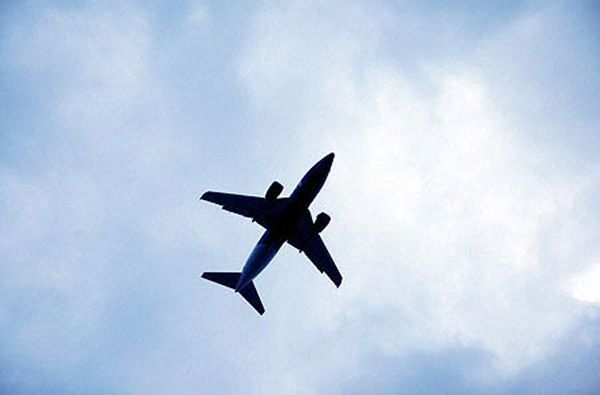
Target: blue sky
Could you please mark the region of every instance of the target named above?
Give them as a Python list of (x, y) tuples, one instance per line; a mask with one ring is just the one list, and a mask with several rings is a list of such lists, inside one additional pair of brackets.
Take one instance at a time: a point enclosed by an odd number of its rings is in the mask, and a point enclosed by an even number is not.
[[(183, 393), (388, 394), (596, 394), (600, 389), (600, 132), (600, 8), (593, 2), (438, 3), (305, 1), (246, 4), (239, 2), (58, 2), (3, 2), (0, 11), (0, 392), (15, 394), (59, 393), (68, 394)], [(311, 208), (333, 216), (323, 236), (345, 277), (338, 291), (296, 251), (285, 247), (255, 282), (268, 312), (261, 318), (240, 299), (221, 288), (199, 280), (202, 270), (239, 270), (262, 231), (255, 225), (196, 200), (207, 189), (262, 195), (274, 179), (290, 190), (310, 165), (331, 150), (337, 155), (329, 181)]]

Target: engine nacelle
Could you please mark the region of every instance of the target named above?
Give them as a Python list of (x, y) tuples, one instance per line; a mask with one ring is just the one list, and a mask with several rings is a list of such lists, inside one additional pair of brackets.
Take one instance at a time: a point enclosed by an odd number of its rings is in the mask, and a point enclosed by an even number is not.
[(318, 233), (322, 232), (327, 226), (329, 223), (331, 219), (331, 217), (327, 214), (323, 212), (322, 212), (317, 215), (317, 216), (314, 223), (314, 230)]
[(267, 191), (265, 195), (265, 199), (268, 201), (275, 201), (281, 193), (284, 187), (281, 184), (276, 181), (274, 181), (270, 186)]

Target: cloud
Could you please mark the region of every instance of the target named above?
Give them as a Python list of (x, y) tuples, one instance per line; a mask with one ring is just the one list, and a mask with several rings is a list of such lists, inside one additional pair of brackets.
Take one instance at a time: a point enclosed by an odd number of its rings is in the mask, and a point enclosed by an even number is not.
[[(8, 159), (3, 160), (0, 170), (3, 253), (2, 302), (3, 388), (12, 392), (35, 392), (58, 388), (64, 393), (113, 391), (119, 376), (117, 371), (128, 364), (128, 356), (157, 333), (165, 305), (158, 294), (148, 294), (150, 288), (168, 277), (169, 269), (156, 259), (165, 249), (176, 249), (192, 241), (190, 214), (183, 216), (180, 193), (187, 196), (185, 204), (193, 207), (197, 186), (181, 183), (184, 171), (175, 171), (178, 160), (192, 154), (188, 138), (196, 138), (181, 131), (169, 105), (169, 94), (161, 85), (152, 61), (154, 34), (143, 11), (126, 5), (115, 8), (98, 6), (75, 8), (43, 7), (23, 14), (10, 24), (1, 44), (11, 56), (3, 58), (3, 69), (21, 83), (21, 100), (35, 102), (39, 94), (44, 105), (33, 107), (21, 125), (32, 125), (14, 133), (22, 133)], [(169, 300), (169, 293), (164, 291), (161, 298)], [(160, 233), (170, 229), (168, 238)]]
[[(335, 221), (326, 236), (346, 276), (342, 303), (327, 310), (326, 315), (338, 314), (332, 336), (346, 329), (350, 322), (365, 350), (375, 348), (385, 354), (398, 355), (460, 347), (480, 349), (491, 355), (482, 374), (514, 375), (548, 356), (588, 311), (563, 291), (563, 283), (580, 268), (587, 266), (598, 251), (589, 237), (599, 224), (585, 219), (583, 213), (593, 209), (590, 198), (598, 188), (598, 171), (574, 169), (560, 154), (544, 148), (546, 144), (524, 123), (517, 124), (507, 115), (506, 92), (493, 83), (498, 64), (509, 64), (513, 50), (503, 45), (520, 30), (518, 48), (526, 48), (555, 22), (557, 8), (529, 10), (501, 28), (474, 42), (458, 63), (454, 56), (424, 63), (418, 76), (395, 64), (376, 56), (391, 38), (385, 36), (385, 24), (379, 22), (389, 10), (355, 3), (343, 11), (334, 5), (270, 5), (258, 15), (240, 72), (260, 108), (275, 108), (298, 112), (282, 127), (294, 129), (304, 150), (337, 151), (336, 163), (325, 194)], [(541, 57), (533, 56), (532, 61), (552, 63), (560, 48)], [(534, 33), (520, 31), (526, 20), (539, 26)], [(406, 41), (397, 53), (413, 53), (415, 49)], [(359, 13), (361, 24), (345, 24)], [(564, 30), (571, 34), (576, 27), (565, 22)], [(538, 70), (534, 62), (520, 70)], [(482, 60), (481, 53), (493, 54), (494, 58)], [(502, 71), (510, 76), (516, 70), (510, 67)], [(400, 14), (395, 23), (405, 26)], [(542, 112), (550, 121), (554, 113)]]
[(572, 293), (575, 298), (585, 302), (596, 303), (600, 303), (600, 265), (597, 264), (592, 266), (589, 270), (576, 276), (572, 280)]
[(542, 393), (549, 394), (575, 393), (582, 394), (595, 394), (600, 383), (594, 373), (597, 369), (598, 345), (581, 344), (582, 339), (589, 339), (591, 334), (596, 332), (597, 320), (597, 317), (584, 319), (579, 327), (572, 334), (575, 339), (559, 346), (550, 359), (537, 362), (516, 376), (489, 381), (485, 381), (473, 373), (478, 370), (478, 365), (491, 363), (492, 356), (476, 349), (461, 348), (435, 352), (416, 353), (400, 356), (380, 355), (372, 356), (365, 365), (367, 369), (351, 379), (340, 393), (363, 393), (367, 391), (376, 394), (408, 394), (417, 392), (423, 394), (437, 394), (442, 387), (444, 393), (453, 394), (469, 393), (486, 394)]
[[(595, 113), (589, 109), (598, 77), (594, 67), (596, 44), (585, 39), (584, 16), (579, 8), (562, 17), (565, 6), (506, 5), (502, 10), (444, 8), (376, 3), (265, 3), (256, 10), (193, 2), (178, 6), (115, 4), (20, 8), (2, 28), (0, 82), (8, 88), (10, 117), (4, 115), (0, 165), (0, 242), (3, 258), (0, 286), (1, 389), (9, 392), (114, 393), (214, 392), (231, 393), (345, 393), (354, 388), (396, 393), (399, 387), (434, 392), (443, 385), (458, 392), (471, 387), (489, 393), (527, 392), (556, 372), (564, 372), (565, 388), (593, 389), (597, 384), (586, 369), (587, 380), (564, 366), (583, 367), (597, 356), (596, 308), (573, 298), (571, 285), (591, 280), (588, 272), (598, 261), (598, 164), (593, 155), (576, 156), (593, 150)], [(337, 153), (332, 175), (312, 209), (330, 213), (334, 219), (323, 236), (345, 277), (339, 291), (291, 248), (284, 248), (256, 283), (269, 313), (260, 319), (239, 298), (197, 280), (202, 270), (237, 270), (261, 233), (253, 224), (194, 201), (204, 189), (260, 194), (277, 178), (289, 190), (311, 163), (332, 150)], [(577, 119), (577, 142), (563, 150), (568, 119)], [(560, 106), (579, 96), (589, 99), (558, 114)], [(574, 89), (557, 100), (557, 96), (576, 76)], [(543, 40), (559, 22), (560, 30), (552, 40)], [(545, 96), (549, 105), (535, 106)]]

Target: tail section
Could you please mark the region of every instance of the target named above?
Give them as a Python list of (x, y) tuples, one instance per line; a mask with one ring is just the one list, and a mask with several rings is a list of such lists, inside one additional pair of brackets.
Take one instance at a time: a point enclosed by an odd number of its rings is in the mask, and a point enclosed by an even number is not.
[[(241, 274), (237, 272), (205, 272), (200, 276), (203, 278), (235, 290), (237, 284)], [(242, 296), (260, 315), (264, 314), (265, 310), (253, 282), (250, 282), (239, 291)]]
[(257, 291), (252, 281), (245, 286), (245, 287), (240, 290), (240, 293), (245, 300), (261, 315), (264, 314), (265, 310), (262, 303)]
[(204, 272), (201, 277), (210, 281), (214, 282), (232, 289), (235, 289), (241, 273), (235, 272)]

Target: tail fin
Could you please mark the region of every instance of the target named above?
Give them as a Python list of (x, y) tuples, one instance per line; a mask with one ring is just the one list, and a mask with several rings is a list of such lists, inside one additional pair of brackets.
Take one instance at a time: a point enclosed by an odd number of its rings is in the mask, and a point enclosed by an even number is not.
[[(241, 273), (235, 272), (204, 272), (201, 277), (210, 281), (214, 282), (232, 289), (235, 289)], [(264, 314), (265, 310), (253, 282), (250, 282), (239, 291), (242, 296), (260, 315)]]

